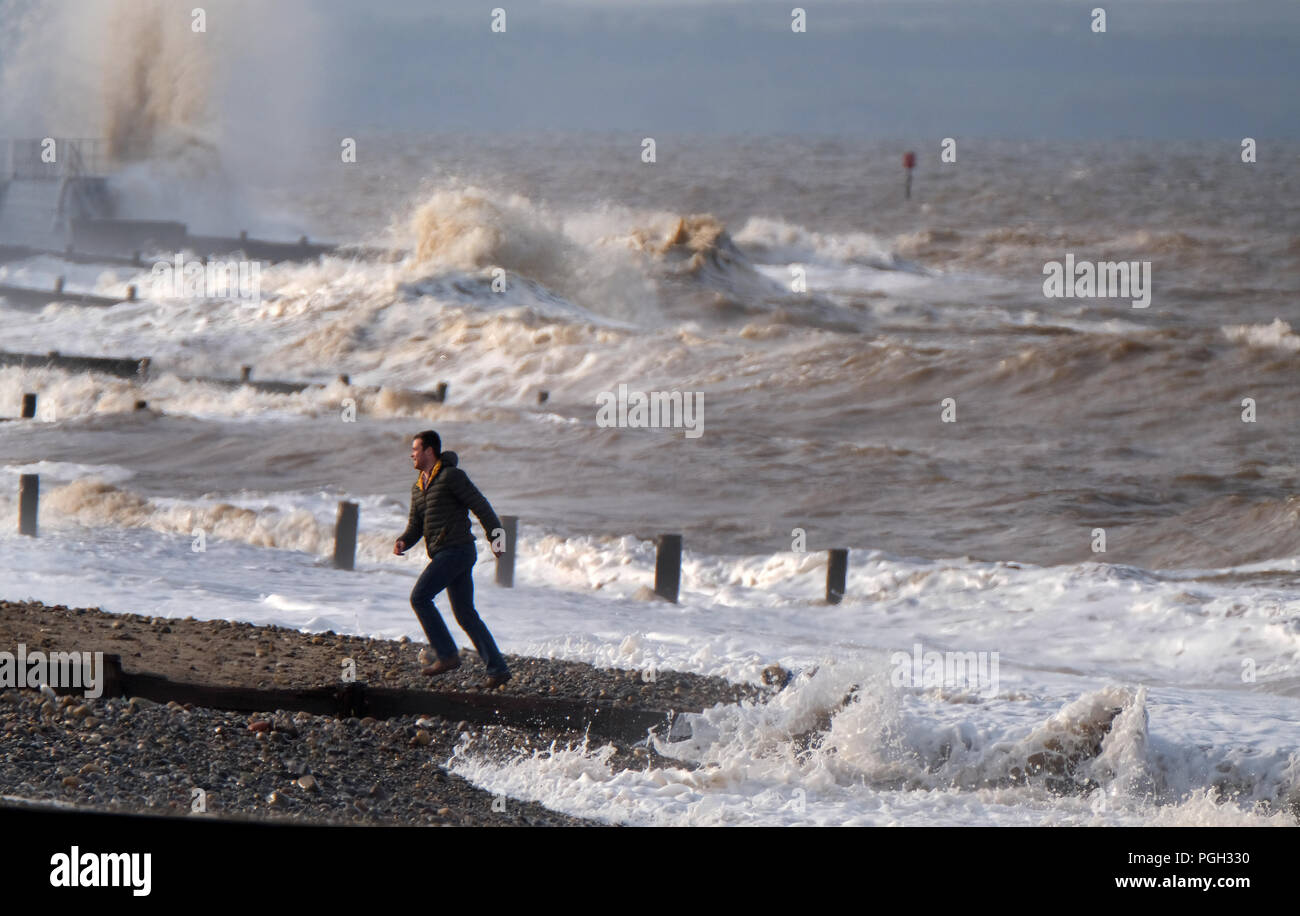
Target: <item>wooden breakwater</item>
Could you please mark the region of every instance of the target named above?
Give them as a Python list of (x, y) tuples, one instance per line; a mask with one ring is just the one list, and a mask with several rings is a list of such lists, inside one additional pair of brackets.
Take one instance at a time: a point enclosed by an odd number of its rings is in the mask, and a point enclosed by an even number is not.
[[(606, 700), (527, 696), (496, 692), (438, 691), (374, 687), (358, 681), (314, 688), (259, 688), (213, 685), (175, 681), (161, 675), (124, 671), (119, 654), (105, 654), (100, 675), (103, 697), (138, 697), (162, 704), (173, 702), (248, 714), (281, 710), (344, 718), (387, 718), (422, 715), (482, 725), (502, 725), (531, 730), (544, 728), (589, 734), (604, 740), (632, 742), (644, 739), (651, 728), (669, 728), (678, 713), (701, 711), (697, 708), (670, 710), (625, 706)], [(57, 693), (74, 694), (84, 691), (79, 687), (53, 688)]]
[(325, 255), (362, 258), (372, 260), (399, 260), (407, 255), (407, 251), (366, 246), (311, 243), (305, 237), (296, 242), (282, 242), (254, 239), (242, 234), (238, 237), (202, 236), (184, 236), (184, 247), (175, 250), (157, 247), (146, 249), (126, 247), (109, 252), (77, 250), (72, 244), (61, 250), (15, 245), (0, 245), (0, 263), (12, 263), (38, 257), (49, 257), (76, 264), (98, 264), (145, 269), (161, 261), (171, 262), (177, 252), (192, 252), (199, 260), (238, 255), (248, 259), (274, 263), (313, 260)]
[(136, 298), (136, 286), (129, 287), (125, 297), (106, 297), (90, 293), (69, 291), (64, 288), (63, 277), (59, 277), (51, 288), (45, 289), (0, 284), (0, 297), (12, 304), (42, 307), (53, 302), (57, 302), (96, 307), (111, 307), (124, 302), (134, 302)]
[(141, 358), (124, 358), (65, 355), (55, 350), (42, 355), (4, 352), (0, 350), (0, 365), (27, 368), (50, 368), (81, 372), (96, 372), (124, 378), (143, 379), (148, 378), (151, 359), (147, 357)]
[[(152, 357), (99, 357), (62, 354), (55, 350), (43, 355), (5, 352), (0, 350), (0, 366), (16, 366), (24, 368), (49, 368), (80, 372), (95, 372), (128, 379), (143, 381), (151, 377)], [(314, 388), (323, 388), (328, 383), (320, 382), (271, 380), (253, 380), (251, 366), (241, 366), (239, 377), (231, 378), (177, 375), (178, 380), (208, 384), (229, 389), (248, 387), (267, 393), (282, 394), (295, 394)], [(442, 403), (446, 401), (448, 387), (446, 382), (439, 382), (434, 391), (417, 391), (405, 392), (435, 403)], [(376, 393), (381, 390), (381, 386), (355, 386), (361, 391)], [(337, 379), (344, 384), (351, 385), (349, 376), (341, 373)]]

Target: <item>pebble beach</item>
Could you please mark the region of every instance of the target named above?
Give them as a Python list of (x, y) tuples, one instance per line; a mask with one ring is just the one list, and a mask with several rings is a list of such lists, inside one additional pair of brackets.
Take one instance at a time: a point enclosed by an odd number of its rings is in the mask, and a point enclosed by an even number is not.
[[(46, 688), (0, 690), (0, 794), (6, 804), (57, 804), (110, 812), (285, 821), (314, 824), (464, 826), (583, 826), (597, 823), (559, 814), (540, 805), (486, 793), (445, 768), (457, 747), (504, 758), (582, 745), (582, 733), (549, 728), (473, 724), (430, 716), (347, 719), (270, 709), (252, 714), (124, 697), (55, 696)], [(205, 621), (106, 613), (98, 609), (0, 601), (0, 648), (118, 653), (125, 671), (165, 675), (175, 681), (246, 687), (318, 687), (337, 682), (341, 658), (354, 659), (359, 679), (375, 686), (471, 692), (482, 679), (482, 664), (466, 649), (461, 668), (435, 679), (420, 675), (424, 645), (328, 633), (320, 634), (220, 620)], [(717, 704), (761, 699), (764, 689), (681, 672), (657, 671), (649, 682), (645, 672), (595, 668), (587, 664), (507, 655), (513, 676), (500, 693), (604, 701), (660, 709), (703, 709)], [(615, 747), (611, 765), (645, 770), (665, 760), (643, 744)]]

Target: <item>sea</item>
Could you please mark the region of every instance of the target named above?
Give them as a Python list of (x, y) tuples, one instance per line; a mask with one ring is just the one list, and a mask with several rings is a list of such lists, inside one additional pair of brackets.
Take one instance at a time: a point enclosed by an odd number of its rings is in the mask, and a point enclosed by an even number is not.
[[(0, 264), (0, 285), (94, 293), (118, 305), (0, 302), (0, 349), (151, 359), (147, 380), (51, 368), (0, 367), (0, 416), (17, 417), (24, 392), (38, 394), (37, 418), (0, 423), (0, 583), (0, 597), (168, 617), (220, 618), (422, 641), (408, 597), (425, 555), (391, 553), (407, 517), (412, 434), (432, 427), (499, 514), (519, 517), (515, 587), (499, 588), (480, 528), (476, 604), (504, 651), (641, 671), (682, 670), (758, 685), (774, 664), (791, 678), (770, 700), (688, 713), (656, 746), (688, 765), (624, 771), (596, 740), (502, 757), (464, 745), (445, 765), (486, 789), (610, 823), (645, 825), (1297, 825), (1300, 789), (1300, 144), (1261, 138), (1252, 162), (1239, 141), (1073, 141), (962, 138), (949, 162), (938, 139), (662, 133), (648, 162), (642, 135), (623, 132), (448, 133), (432, 128), (358, 135), (356, 162), (340, 161), (338, 136), (323, 134), (266, 174), (196, 143), (127, 150), (108, 180), (126, 218), (184, 220), (192, 233), (340, 244), (317, 261), (258, 265), (255, 290), (176, 289), (157, 280), (181, 252), (145, 251), (139, 268), (42, 254)], [(600, 407), (621, 392), (695, 406), (690, 422), (669, 410), (654, 427)], [(682, 581), (676, 604), (651, 594), (661, 534), (683, 536)], [(332, 568), (334, 529), (340, 501), (361, 506), (356, 569)], [(39, 537), (16, 531), (21, 474), (40, 474)], [(297, 394), (219, 385), (249, 366), (254, 379), (320, 383)], [(849, 551), (844, 600), (826, 602), (828, 550)], [(1078, 280), (1082, 263), (1130, 267), (1124, 290)], [(917, 152), (909, 196), (901, 157)], [(6, 244), (22, 243), (25, 228), (4, 225)], [(446, 383), (443, 403), (422, 395)]]

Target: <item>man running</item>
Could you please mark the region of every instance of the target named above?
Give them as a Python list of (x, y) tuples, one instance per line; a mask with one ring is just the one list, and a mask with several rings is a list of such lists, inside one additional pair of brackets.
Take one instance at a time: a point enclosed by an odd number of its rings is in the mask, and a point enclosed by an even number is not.
[[(445, 588), (457, 622), (470, 637), (489, 674), (482, 685), (492, 690), (510, 679), (508, 668), (492, 637), (474, 607), (472, 571), (477, 555), (467, 510), (474, 511), (492, 544), (493, 537), (503, 526), (487, 500), (458, 466), (454, 452), (442, 452), (439, 435), (431, 429), (416, 434), (412, 443), (411, 459), (420, 476), (413, 485), (408, 527), (396, 541), (394, 553), (400, 556), (423, 535), (430, 560), (410, 595), (411, 604), (438, 659), (421, 673), (427, 676), (435, 676), (460, 667), (461, 662), (452, 637), (434, 604), (434, 597)], [(501, 557), (501, 551), (493, 549), (494, 556)]]

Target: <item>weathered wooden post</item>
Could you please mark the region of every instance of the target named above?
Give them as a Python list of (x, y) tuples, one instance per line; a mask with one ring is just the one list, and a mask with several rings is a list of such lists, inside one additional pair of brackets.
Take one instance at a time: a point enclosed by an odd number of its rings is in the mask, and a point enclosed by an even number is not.
[(655, 585), (654, 592), (672, 603), (677, 603), (680, 585), (682, 538), (681, 534), (661, 534), (658, 539), (656, 559)]
[(350, 570), (354, 569), (359, 513), (359, 507), (357, 503), (346, 501), (340, 501), (339, 506), (335, 537), (334, 566), (339, 569)]
[(515, 560), (515, 554), (517, 539), (518, 517), (512, 516), (500, 516), (505, 535), (504, 554), (497, 559), (496, 576), (496, 582), (499, 587), (513, 588)]
[(23, 396), (21, 418), (34, 418), (36, 414), (37, 395), (34, 393), (25, 393)]
[(36, 537), (39, 493), (39, 475), (31, 474), (23, 474), (20, 478), (20, 505), (19, 534), (27, 536)]
[(53, 290), (56, 295), (62, 295), (64, 290), (65, 282), (65, 278), (62, 276), (58, 276), (55, 281)]
[(119, 697), (124, 695), (124, 686), (125, 677), (121, 662), (120, 654), (110, 653), (104, 655), (100, 672), (101, 684), (101, 697)]
[(445, 403), (448, 386), (446, 382), (439, 382), (435, 392), (436, 400), (440, 403)]
[(137, 288), (134, 284), (127, 287), (127, 293), (126, 302), (135, 302), (137, 298)]
[(829, 604), (838, 604), (842, 600), (846, 587), (848, 553), (847, 549), (830, 549), (829, 551), (826, 587), (826, 599)]
[(546, 403), (549, 398), (549, 392), (546, 390), (540, 390), (538, 393), (537, 403), (540, 404)]
[(248, 383), (251, 379), (252, 366), (244, 365), (240, 369), (240, 379), (241, 383)]

